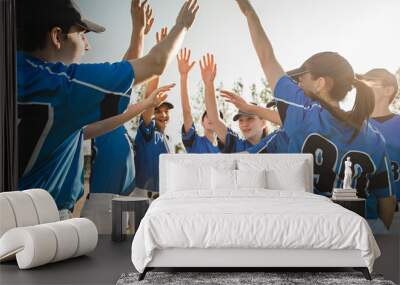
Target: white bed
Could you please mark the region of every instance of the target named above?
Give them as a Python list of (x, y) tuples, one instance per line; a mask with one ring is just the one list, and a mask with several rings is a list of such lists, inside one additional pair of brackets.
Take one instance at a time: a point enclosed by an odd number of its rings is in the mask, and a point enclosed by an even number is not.
[(255, 155), (240, 154), (218, 155), (174, 155), (162, 155), (160, 159), (160, 197), (153, 202), (141, 223), (132, 243), (132, 262), (143, 278), (147, 270), (157, 267), (253, 267), (351, 267), (361, 269), (367, 279), (372, 270), (374, 261), (381, 254), (366, 220), (332, 202), (328, 198), (312, 194), (313, 168), (313, 156), (306, 154), (289, 155), (285, 154)]

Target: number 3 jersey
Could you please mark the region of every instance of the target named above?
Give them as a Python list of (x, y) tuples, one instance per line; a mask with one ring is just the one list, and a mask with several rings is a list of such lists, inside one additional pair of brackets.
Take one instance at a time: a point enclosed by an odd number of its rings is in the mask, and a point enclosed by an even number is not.
[(316, 101), (312, 101), (294, 81), (287, 76), (283, 76), (277, 83), (274, 91), (274, 95), (278, 104), (278, 109), (285, 131), (289, 138), (288, 153), (311, 153), (314, 157), (314, 193), (330, 196), (334, 187), (342, 187), (346, 158), (350, 157), (352, 164), (352, 187), (357, 189), (357, 195), (367, 199), (367, 218), (372, 219), (378, 218), (378, 199), (394, 195), (392, 188), (393, 178), (390, 168), (390, 163), (382, 135), (369, 124), (363, 124), (359, 134), (351, 141), (355, 129), (337, 119)]
[(61, 63), (49, 63), (22, 53), (17, 53), (18, 114), (19, 189), (36, 188), (42, 188), (48, 191), (54, 198), (59, 209), (71, 209), (83, 192), (82, 181), (83, 160), (82, 147), (83, 133), (82, 128), (90, 123), (110, 117), (124, 111), (129, 103), (131, 86), (134, 78), (134, 74), (130, 63), (126, 61), (112, 64), (77, 64), (65, 65)]
[(385, 140), (386, 146), (391, 164), (391, 168), (393, 173), (394, 183), (393, 187), (395, 190), (397, 201), (400, 201), (400, 115), (392, 114), (392, 115), (370, 119), (371, 124), (378, 130), (381, 132)]

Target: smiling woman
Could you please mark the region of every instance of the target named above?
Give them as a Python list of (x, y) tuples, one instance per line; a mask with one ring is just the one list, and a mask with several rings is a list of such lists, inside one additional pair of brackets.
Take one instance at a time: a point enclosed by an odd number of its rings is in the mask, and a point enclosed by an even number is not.
[(16, 92), (15, 59), (16, 43), (14, 26), (15, 28), (15, 4), (14, 0), (0, 1), (0, 79), (0, 128), (1, 132), (0, 137), (0, 192), (7, 191), (15, 191), (17, 183), (17, 169), (16, 112)]

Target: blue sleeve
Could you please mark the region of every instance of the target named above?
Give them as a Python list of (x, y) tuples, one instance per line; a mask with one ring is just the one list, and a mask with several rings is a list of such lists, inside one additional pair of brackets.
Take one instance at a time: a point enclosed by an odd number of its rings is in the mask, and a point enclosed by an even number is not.
[(375, 219), (379, 217), (379, 199), (380, 199), (396, 195), (395, 194), (393, 188), (394, 182), (389, 160), (387, 155), (383, 155), (381, 160), (379, 164), (377, 165), (377, 169), (375, 173), (369, 176), (369, 185), (368, 189), (369, 195), (366, 202), (367, 212), (367, 219)]
[(287, 153), (288, 143), (288, 138), (286, 134), (282, 129), (278, 129), (264, 138), (256, 145), (248, 149), (247, 148), (247, 152), (252, 154), (263, 153)]
[(237, 144), (241, 139), (238, 134), (233, 131), (233, 130), (229, 128), (228, 127), (227, 132), (225, 139), (225, 143), (221, 151), (223, 153), (233, 153), (237, 152)]
[(391, 164), (386, 151), (385, 151), (383, 156), (381, 156), (381, 159), (378, 164), (376, 172), (369, 177), (370, 182), (368, 187), (370, 194), (372, 194), (378, 198), (382, 198), (389, 197), (395, 195), (393, 186), (394, 182), (393, 173), (391, 169)]
[(70, 116), (74, 123), (74, 127), (81, 127), (96, 121), (103, 120), (121, 113), (125, 110), (130, 100), (131, 86), (134, 79), (134, 73), (131, 64), (127, 61), (123, 61), (118, 63), (86, 64), (72, 64), (68, 66), (59, 63), (48, 67), (49, 71), (55, 73), (61, 82), (62, 93), (64, 94)]
[(151, 120), (150, 124), (147, 126), (146, 127), (142, 118), (140, 120), (138, 131), (144, 139), (147, 143), (148, 142), (153, 138), (155, 131), (155, 121), (153, 120)]
[(182, 141), (188, 153), (189, 152), (198, 137), (198, 135), (194, 124), (192, 124), (192, 126), (186, 134), (185, 131), (184, 125), (182, 125), (182, 131), (181, 129), (182, 137)]
[(289, 77), (285, 75), (279, 79), (275, 87), (274, 92), (274, 96), (277, 103), (278, 110), (281, 119), (283, 123), (283, 127), (290, 138), (297, 130), (299, 125), (305, 118), (306, 113), (314, 104), (320, 106), (316, 103), (312, 104), (312, 100), (304, 94), (304, 91)]

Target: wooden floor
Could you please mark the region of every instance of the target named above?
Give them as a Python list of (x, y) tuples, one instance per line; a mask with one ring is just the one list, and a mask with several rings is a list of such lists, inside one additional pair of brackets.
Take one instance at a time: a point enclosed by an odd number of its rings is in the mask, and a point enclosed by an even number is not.
[[(88, 255), (28, 270), (19, 270), (15, 262), (0, 264), (0, 285), (29, 284), (115, 284), (122, 273), (131, 272), (135, 271), (130, 258), (132, 238), (120, 243), (111, 242), (111, 236), (99, 236), (99, 242), (95, 251)], [(385, 279), (394, 281), (396, 284), (400, 284), (400, 238), (392, 236), (377, 236), (376, 239), (382, 252), (382, 256), (376, 261), (374, 271), (384, 275)]]

